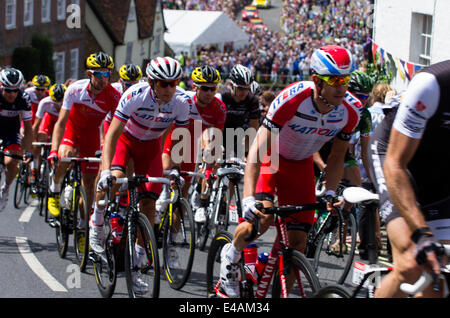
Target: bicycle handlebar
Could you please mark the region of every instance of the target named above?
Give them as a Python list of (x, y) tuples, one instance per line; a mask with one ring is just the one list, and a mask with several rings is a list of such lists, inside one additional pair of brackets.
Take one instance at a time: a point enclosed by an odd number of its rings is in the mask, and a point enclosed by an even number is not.
[(101, 163), (101, 159), (96, 157), (64, 157), (59, 159), (60, 162), (88, 162)]
[[(131, 182), (142, 183), (159, 183), (164, 184), (169, 186), (171, 181), (167, 178), (161, 177), (154, 177), (134, 176), (136, 177), (126, 178), (128, 177), (122, 178), (117, 178), (116, 180), (116, 184), (128, 184), (131, 180)], [(179, 194), (177, 190), (172, 190), (173, 195), (172, 198), (165, 200), (168, 204), (174, 204), (178, 199)]]
[[(434, 283), (434, 290), (438, 292), (438, 286), (437, 284), (440, 278), (446, 279), (442, 274), (436, 275), (434, 272), (431, 274), (427, 272), (423, 272), (419, 278), (414, 284), (404, 283), (400, 284), (400, 289), (405, 293), (411, 295), (415, 295), (421, 292), (432, 282)], [(444, 254), (450, 257), (450, 244), (445, 244), (447, 245), (443, 245), (444, 249)], [(448, 295), (448, 288), (443, 292)], [(448, 271), (447, 269), (444, 270)], [(446, 297), (446, 295), (443, 296)]]
[(38, 146), (42, 147), (46, 146), (50, 146), (53, 144), (50, 142), (32, 142), (33, 147), (34, 146)]

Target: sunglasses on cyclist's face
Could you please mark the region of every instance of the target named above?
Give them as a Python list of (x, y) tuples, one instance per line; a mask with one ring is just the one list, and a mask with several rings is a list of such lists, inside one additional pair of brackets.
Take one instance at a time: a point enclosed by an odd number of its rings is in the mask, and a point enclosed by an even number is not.
[(97, 78), (109, 78), (111, 74), (111, 72), (109, 71), (90, 71), (90, 74)]
[(362, 102), (368, 99), (369, 98), (369, 94), (356, 93), (355, 96)]
[(46, 88), (37, 87), (35, 88), (37, 91), (41, 91), (41, 92), (46, 90)]
[(123, 82), (125, 86), (125, 87), (129, 88), (130, 87), (136, 83), (137, 82), (129, 82), (125, 81)]
[(21, 90), (18, 88), (14, 88), (2, 87), (2, 90), (7, 93), (17, 93)]
[(157, 86), (163, 88), (172, 87), (172, 88), (178, 85), (178, 80), (170, 81), (163, 81), (157, 80), (155, 81)]
[(245, 91), (247, 91), (251, 88), (248, 86), (244, 86), (234, 85), (234, 87), (240, 90)]
[(318, 78), (324, 81), (329, 85), (333, 87), (343, 86), (347, 86), (350, 80), (351, 75), (341, 76), (327, 76), (317, 75)]
[(201, 90), (205, 92), (212, 91), (210, 92), (215, 92), (217, 88), (216, 86), (198, 86), (200, 89)]

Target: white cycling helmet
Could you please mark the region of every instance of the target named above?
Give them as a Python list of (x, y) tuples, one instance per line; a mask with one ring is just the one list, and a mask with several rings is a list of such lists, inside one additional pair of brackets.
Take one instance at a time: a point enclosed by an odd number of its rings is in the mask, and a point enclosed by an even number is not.
[(242, 86), (249, 86), (252, 82), (252, 73), (250, 69), (240, 64), (234, 65), (230, 73), (230, 78), (231, 82), (235, 85)]
[(311, 58), (311, 68), (315, 73), (319, 75), (330, 76), (340, 76), (349, 75), (353, 70), (353, 63), (352, 54), (346, 49), (342, 47), (334, 45), (327, 45), (315, 50)]
[(176, 80), (181, 78), (183, 72), (179, 62), (174, 59), (170, 57), (158, 57), (155, 59), (151, 60), (148, 64), (146, 69), (146, 73), (149, 78), (153, 80)]
[(13, 68), (4, 68), (0, 73), (0, 81), (3, 87), (13, 87), (20, 86), (22, 83), (24, 79), (22, 72), (20, 70)]

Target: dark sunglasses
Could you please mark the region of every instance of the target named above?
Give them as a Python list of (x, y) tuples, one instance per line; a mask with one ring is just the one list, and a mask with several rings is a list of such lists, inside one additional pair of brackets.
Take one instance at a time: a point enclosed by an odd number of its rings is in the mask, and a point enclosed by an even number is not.
[(94, 77), (99, 78), (109, 78), (111, 74), (111, 72), (109, 71), (90, 71), (90, 74), (94, 75)]
[(205, 92), (212, 91), (210, 92), (215, 92), (217, 88), (216, 86), (199, 86), (200, 89)]
[(12, 88), (2, 87), (2, 90), (8, 93), (17, 93), (21, 90), (18, 88)]
[(369, 97), (369, 95), (368, 94), (364, 94), (359, 93), (355, 94), (357, 98), (361, 101), (364, 101), (368, 99)]
[(156, 83), (157, 86), (163, 88), (167, 88), (168, 86), (173, 87), (177, 86), (178, 84), (178, 80), (170, 81), (161, 81), (157, 80)]
[(35, 89), (39, 91), (44, 91), (47, 89), (45, 88), (36, 87)]

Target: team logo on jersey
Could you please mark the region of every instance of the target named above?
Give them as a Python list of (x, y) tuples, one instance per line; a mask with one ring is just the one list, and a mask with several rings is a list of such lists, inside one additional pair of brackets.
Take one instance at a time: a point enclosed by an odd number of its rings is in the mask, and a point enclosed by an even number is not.
[(418, 101), (415, 107), (416, 111), (420, 112), (425, 110), (426, 108), (426, 106), (420, 101)]

